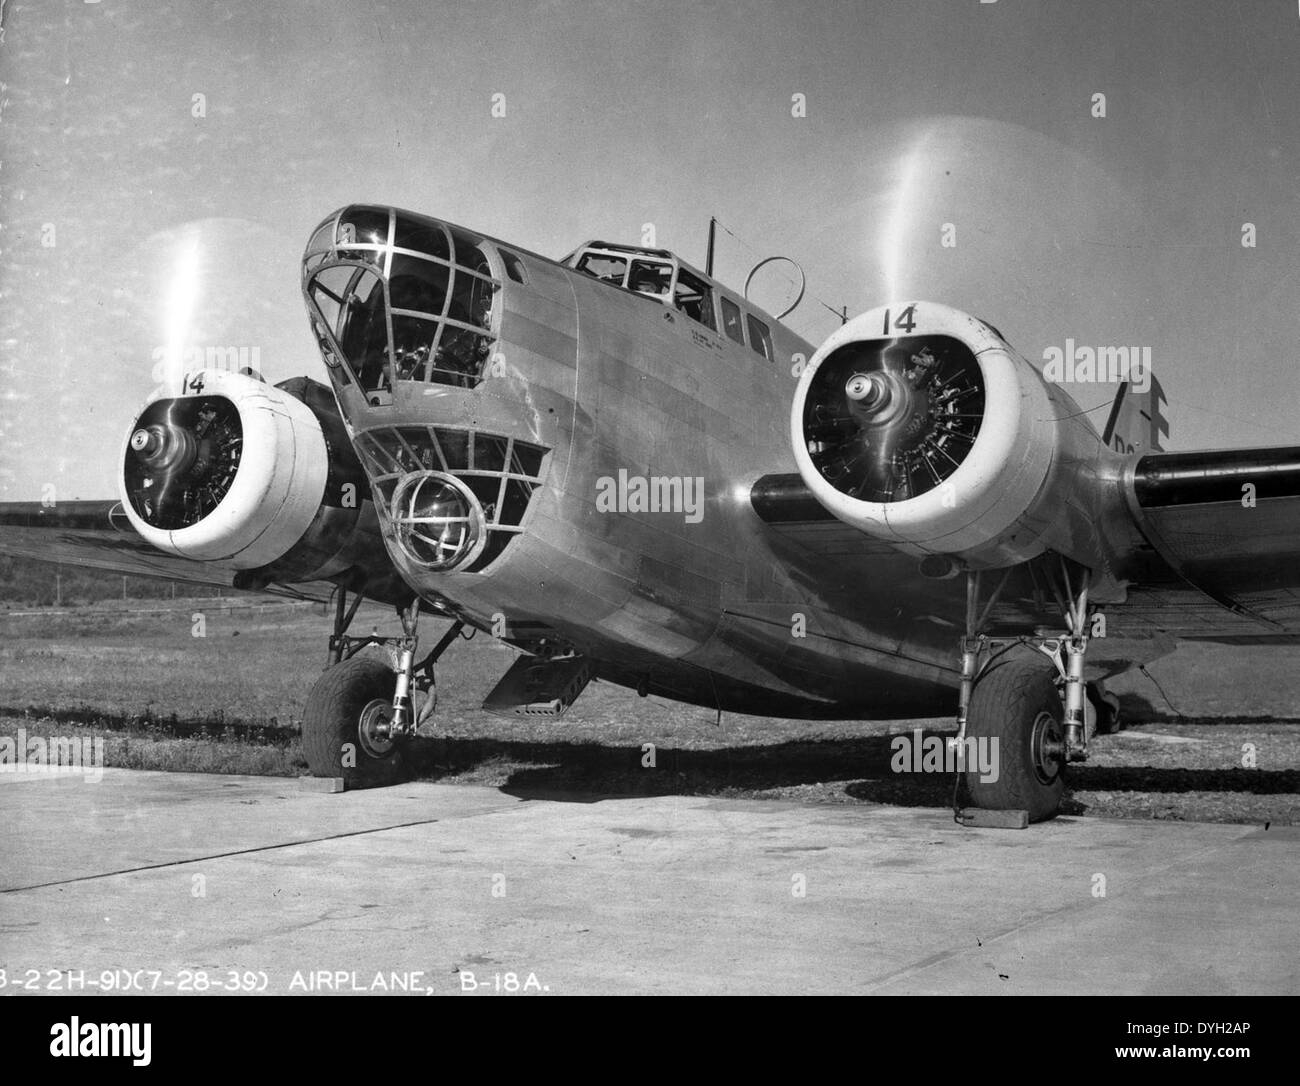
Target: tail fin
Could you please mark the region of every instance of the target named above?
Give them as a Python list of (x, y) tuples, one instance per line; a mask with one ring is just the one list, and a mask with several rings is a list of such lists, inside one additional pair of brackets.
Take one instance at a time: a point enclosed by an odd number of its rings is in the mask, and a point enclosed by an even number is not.
[(1163, 389), (1153, 373), (1148, 373), (1143, 391), (1135, 391), (1130, 380), (1120, 384), (1102, 439), (1109, 448), (1122, 454), (1143, 454), (1155, 451), (1164, 451), (1162, 439), (1169, 436), (1169, 424), (1161, 409), (1167, 402)]

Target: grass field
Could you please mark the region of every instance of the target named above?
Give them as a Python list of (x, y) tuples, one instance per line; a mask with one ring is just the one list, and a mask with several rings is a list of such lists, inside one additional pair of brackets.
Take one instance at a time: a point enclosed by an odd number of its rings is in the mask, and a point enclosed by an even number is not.
[[(305, 696), (324, 665), (329, 619), (316, 605), (281, 605), (260, 612), (242, 600), (177, 601), (176, 610), (152, 611), (159, 602), (102, 604), (65, 613), (0, 614), (0, 733), (104, 735), (109, 766), (289, 775), (306, 772), (297, 736)], [(944, 807), (951, 797), (951, 777), (892, 773), (890, 737), (921, 728), (940, 733), (952, 730), (948, 719), (907, 722), (805, 722), (726, 714), (719, 726), (714, 713), (594, 682), (563, 720), (505, 719), (482, 712), (478, 705), (516, 655), (513, 650), (482, 635), (451, 647), (439, 665), (439, 708), (414, 752), (421, 775), (444, 781), (493, 785), (521, 795), (573, 791), (626, 794), (703, 793), (822, 802)], [(1097, 738), (1092, 759), (1073, 773), (1067, 813), (1293, 824), (1300, 815), (1300, 678), (1294, 649), (1189, 645), (1149, 668), (1183, 716), (1174, 714), (1148, 679), (1135, 673), (1114, 684), (1134, 724), (1119, 735)], [(359, 613), (353, 632), (394, 629), (389, 612), (375, 608)], [(1241, 767), (1244, 743), (1255, 748), (1256, 768)], [(643, 744), (656, 746), (656, 766), (643, 767)], [(429, 644), (444, 624), (429, 622), (422, 631)]]

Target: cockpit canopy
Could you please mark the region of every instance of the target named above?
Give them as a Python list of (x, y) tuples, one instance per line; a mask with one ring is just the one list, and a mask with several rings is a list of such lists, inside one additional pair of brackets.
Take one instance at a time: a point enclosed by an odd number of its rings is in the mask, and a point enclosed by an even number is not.
[(716, 331), (717, 326), (712, 299), (712, 292), (705, 280), (688, 269), (668, 250), (631, 247), (593, 240), (564, 259), (564, 263), (599, 280), (658, 300), (684, 312), (693, 319)]
[(748, 308), (748, 302), (738, 298), (689, 267), (668, 250), (640, 248), (599, 241), (587, 242), (560, 262), (610, 285), (626, 289), (669, 305), (714, 332), (721, 332), (737, 344), (747, 345), (756, 353), (770, 360), (775, 357), (771, 332), (768, 324)]
[(304, 290), (321, 352), (337, 382), (356, 381), (371, 403), (389, 402), (394, 382), (413, 381), (473, 387), (479, 383), (495, 342), (499, 315), (494, 312), (500, 281), (493, 271), (491, 246), (483, 240), (446, 223), (386, 207), (350, 206), (330, 217), (314, 231), (304, 256)]

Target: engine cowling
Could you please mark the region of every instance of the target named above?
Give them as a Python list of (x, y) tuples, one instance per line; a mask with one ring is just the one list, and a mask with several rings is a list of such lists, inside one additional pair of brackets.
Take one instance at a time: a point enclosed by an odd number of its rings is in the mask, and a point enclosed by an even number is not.
[(953, 308), (917, 301), (873, 309), (844, 324), (820, 346), (801, 374), (791, 413), (792, 442), (800, 474), (816, 499), (841, 521), (912, 554), (950, 554), (976, 566), (999, 566), (1025, 561), (1052, 545), (1052, 518), (1043, 514), (1048, 499), (1059, 483), (1062, 452), (1082, 435), (1060, 424), (1059, 394), (987, 324)]
[(184, 395), (159, 397), (148, 403), (130, 429), (121, 460), (120, 491), (126, 516), (142, 537), (161, 550), (190, 559), (223, 563), (245, 573), (243, 587), (254, 587), (272, 580), (286, 583), (332, 577), (354, 565), (386, 561), (365, 478), (328, 389), (302, 377), (275, 387), (245, 374), (213, 369), (186, 374)]

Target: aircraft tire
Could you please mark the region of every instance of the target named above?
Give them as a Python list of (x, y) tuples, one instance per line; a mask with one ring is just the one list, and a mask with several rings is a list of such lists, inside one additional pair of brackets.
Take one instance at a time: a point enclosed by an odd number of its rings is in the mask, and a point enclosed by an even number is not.
[(385, 705), (391, 705), (396, 677), (386, 663), (372, 656), (355, 656), (330, 668), (316, 682), (309, 693), (304, 711), (302, 743), (309, 770), (313, 776), (343, 778), (345, 788), (367, 788), (398, 783), (406, 777), (406, 758), (401, 743), (391, 743), (386, 750), (362, 733), (367, 714), (383, 713)]
[(1053, 672), (1034, 659), (1012, 659), (993, 665), (975, 684), (968, 711), (967, 734), (981, 740), (998, 739), (997, 755), (992, 764), (997, 768), (996, 780), (983, 781), (976, 765), (968, 765), (965, 771), (966, 786), (973, 805), (985, 809), (1025, 809), (1032, 823), (1056, 816), (1064, 790), (1065, 758), (1042, 749), (1048, 743), (1063, 749), (1065, 735), (1063, 706), (1053, 680)]

